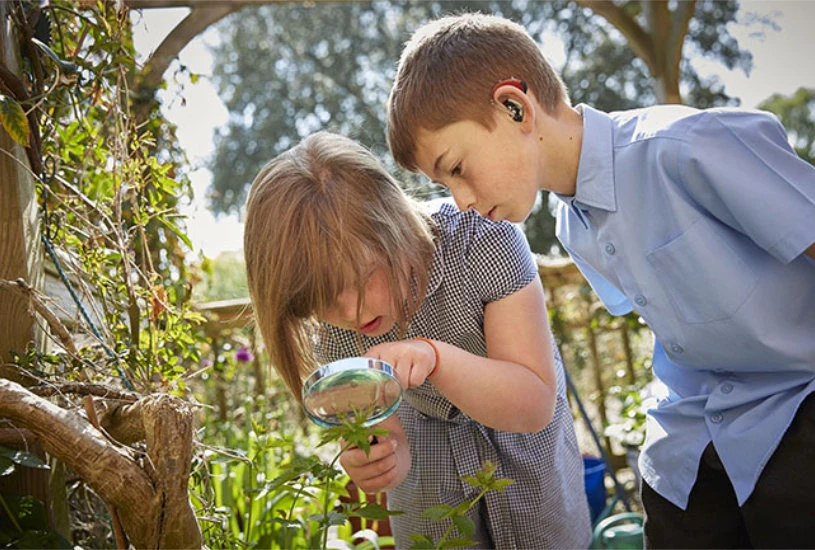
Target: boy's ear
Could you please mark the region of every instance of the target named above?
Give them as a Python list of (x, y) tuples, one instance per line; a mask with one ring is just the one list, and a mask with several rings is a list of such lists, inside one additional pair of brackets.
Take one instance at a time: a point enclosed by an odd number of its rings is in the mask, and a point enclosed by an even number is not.
[(514, 122), (520, 124), (522, 130), (528, 131), (534, 128), (535, 110), (529, 96), (522, 88), (517, 85), (516, 81), (504, 81), (493, 88), (491, 99), (496, 108), (503, 112), (497, 116), (507, 116)]

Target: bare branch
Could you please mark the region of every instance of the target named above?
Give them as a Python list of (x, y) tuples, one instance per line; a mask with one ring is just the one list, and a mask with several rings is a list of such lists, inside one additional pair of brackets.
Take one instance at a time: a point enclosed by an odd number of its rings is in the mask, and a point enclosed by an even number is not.
[(0, 290), (4, 290), (12, 292), (23, 298), (28, 300), (29, 307), (38, 313), (45, 319), (51, 330), (57, 337), (67, 352), (74, 357), (78, 356), (76, 347), (70, 333), (62, 322), (48, 307), (35, 289), (29, 285), (22, 279), (18, 279), (14, 282), (6, 280), (0, 279)]
[(594, 13), (603, 17), (623, 34), (636, 55), (642, 59), (653, 73), (657, 66), (654, 58), (652, 37), (640, 26), (635, 19), (625, 12), (623, 8), (610, 0), (575, 0), (579, 5), (590, 8)]
[(238, 2), (221, 2), (216, 5), (204, 4), (199, 2), (200, 7), (195, 7), (165, 38), (146, 62), (142, 71), (143, 79), (140, 85), (150, 90), (156, 87), (161, 83), (164, 74), (171, 63), (191, 40), (219, 20), (242, 7)]
[(128, 403), (132, 403), (137, 401), (139, 397), (136, 393), (116, 389), (100, 384), (76, 383), (67, 383), (28, 388), (33, 393), (41, 397), (47, 397), (64, 394), (90, 395), (108, 400), (124, 401)]

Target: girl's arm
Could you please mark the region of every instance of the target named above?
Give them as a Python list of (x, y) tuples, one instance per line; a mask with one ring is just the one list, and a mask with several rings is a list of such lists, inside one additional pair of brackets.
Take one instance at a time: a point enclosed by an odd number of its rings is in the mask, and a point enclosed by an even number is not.
[[(439, 353), (439, 364), (429, 379), (436, 388), (465, 414), (484, 425), (504, 431), (519, 432), (536, 432), (546, 427), (553, 418), (556, 400), (556, 378), (553, 349), (542, 287), (539, 278), (535, 279), (519, 291), (486, 305), (484, 315), (484, 328), (488, 358), (481, 357), (440, 341), (433, 341)], [(378, 358), (395, 365), (397, 377), (404, 388), (420, 386), (434, 367), (436, 354), (428, 343), (420, 341), (401, 341), (382, 344), (372, 347), (365, 355)]]
[(409, 444), (398, 415), (394, 414), (377, 425), (390, 431), (386, 437), (378, 437), (378, 442), (371, 445), (368, 456), (362, 449), (354, 447), (348, 449), (340, 456), (340, 463), (357, 486), (366, 493), (372, 494), (393, 489), (404, 481), (411, 467), (411, 461)]

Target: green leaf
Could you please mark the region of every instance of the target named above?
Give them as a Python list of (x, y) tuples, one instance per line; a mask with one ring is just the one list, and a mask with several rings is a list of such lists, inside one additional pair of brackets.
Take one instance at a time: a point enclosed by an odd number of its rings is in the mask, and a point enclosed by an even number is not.
[(452, 507), (448, 505), (439, 505), (427, 509), (422, 513), (422, 517), (426, 517), (434, 521), (440, 520), (450, 516), (454, 511)]
[(475, 532), (475, 524), (469, 517), (465, 516), (454, 516), (452, 521), (461, 534), (467, 537), (472, 537)]
[(441, 545), (441, 548), (454, 548), (472, 546), (476, 544), (472, 539), (464, 537), (456, 537), (443, 542)]
[(435, 545), (432, 539), (426, 536), (418, 534), (413, 534), (409, 536), (413, 543), (410, 547), (411, 550), (435, 550)]
[(498, 479), (493, 481), (489, 488), (502, 492), (504, 488), (515, 483), (515, 481), (511, 479)]
[(0, 122), (14, 141), (25, 147), (29, 146), (30, 128), (25, 113), (21, 106), (17, 101), (0, 93)]
[(182, 240), (187, 247), (192, 250), (194, 247), (189, 237), (174, 223), (168, 217), (164, 216), (158, 216), (158, 221), (162, 224), (175, 234), (178, 238)]
[(0, 477), (6, 476), (12, 474), (15, 469), (15, 463), (9, 458), (4, 456), (0, 456)]
[[(30, 495), (22, 497), (4, 493), (3, 498), (8, 509), (12, 517), (16, 518), (17, 523), (23, 531), (34, 530), (40, 529), (44, 526), (48, 524), (48, 520), (45, 507), (42, 502)], [(1, 519), (6, 514), (0, 514)], [(0, 522), (1, 526), (5, 522)], [(5, 508), (1, 508), (5, 512)]]
[(393, 515), (399, 515), (403, 513), (402, 511), (391, 511), (376, 503), (371, 503), (349, 513), (349, 515), (357, 516), (372, 520), (384, 520)]

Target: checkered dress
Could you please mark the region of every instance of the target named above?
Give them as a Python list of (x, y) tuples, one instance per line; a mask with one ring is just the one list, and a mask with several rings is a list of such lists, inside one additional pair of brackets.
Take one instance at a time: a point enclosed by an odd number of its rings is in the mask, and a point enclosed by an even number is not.
[[(582, 461), (567, 400), (560, 354), (555, 348), (558, 394), (554, 419), (545, 430), (531, 434), (506, 432), (486, 427), (462, 413), (427, 381), (420, 387), (407, 390), (398, 413), (411, 446), (412, 468), (403, 484), (388, 492), (388, 506), (405, 514), (390, 518), (397, 548), (410, 548), (410, 534), (421, 533), (439, 541), (451, 521), (432, 521), (420, 516), (425, 509), (441, 504), (455, 506), (478, 495), (477, 490), (459, 479), (463, 476), (473, 476), (487, 460), (497, 466), (496, 476), (516, 481), (502, 492), (492, 491), (468, 514), (478, 528), (475, 537), (479, 548), (588, 548), (591, 537), (589, 516), (584, 486)], [(407, 338), (421, 336), (443, 341), (478, 355), (486, 356), (483, 320), (485, 304), (519, 291), (539, 275), (523, 235), (511, 223), (487, 221), (474, 212), (461, 212), (447, 203), (432, 215), (440, 231), (426, 301), (410, 325)], [(316, 352), (321, 363), (358, 355), (357, 333), (329, 326)], [(373, 338), (362, 337), (365, 349), (382, 342), (397, 340), (395, 332)]]

